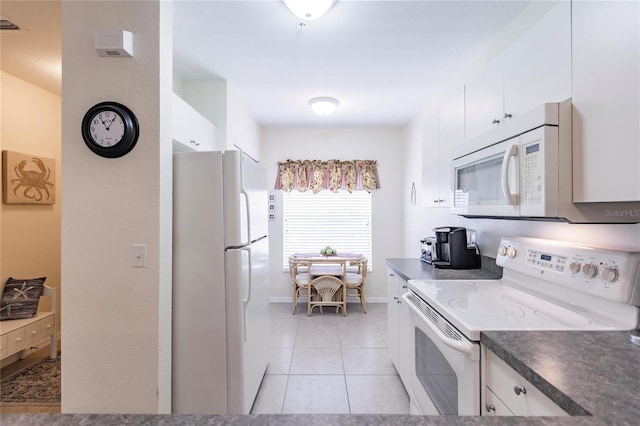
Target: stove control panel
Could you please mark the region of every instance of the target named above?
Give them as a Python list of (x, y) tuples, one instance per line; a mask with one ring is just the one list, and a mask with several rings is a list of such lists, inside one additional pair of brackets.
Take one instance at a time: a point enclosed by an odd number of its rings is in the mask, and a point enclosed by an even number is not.
[(505, 269), (505, 277), (512, 271), (532, 276), (540, 280), (552, 282), (568, 288), (617, 302), (640, 306), (640, 252), (631, 252), (583, 246), (558, 241), (519, 237), (503, 237), (497, 252), (496, 263)]
[(564, 272), (567, 265), (567, 257), (563, 256), (554, 255), (547, 252), (540, 252), (536, 250), (528, 250), (528, 253), (526, 261), (527, 264), (540, 267), (547, 270), (559, 272)]

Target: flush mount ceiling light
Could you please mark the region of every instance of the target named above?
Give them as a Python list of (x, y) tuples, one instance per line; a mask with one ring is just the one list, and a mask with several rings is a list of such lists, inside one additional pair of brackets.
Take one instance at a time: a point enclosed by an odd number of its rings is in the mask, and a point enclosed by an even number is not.
[(309, 104), (311, 108), (316, 115), (323, 116), (327, 116), (331, 115), (339, 104), (338, 100), (334, 98), (328, 97), (317, 97), (309, 100)]
[(313, 20), (319, 18), (331, 8), (334, 0), (284, 0), (285, 4), (291, 11), (295, 15), (299, 18), (305, 20)]

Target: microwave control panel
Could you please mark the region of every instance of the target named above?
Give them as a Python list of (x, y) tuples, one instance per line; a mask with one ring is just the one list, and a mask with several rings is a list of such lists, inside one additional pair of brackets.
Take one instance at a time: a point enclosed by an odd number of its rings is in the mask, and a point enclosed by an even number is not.
[(530, 205), (533, 204), (540, 204), (544, 202), (544, 159), (542, 151), (543, 145), (539, 141), (522, 147), (522, 198), (521, 203)]

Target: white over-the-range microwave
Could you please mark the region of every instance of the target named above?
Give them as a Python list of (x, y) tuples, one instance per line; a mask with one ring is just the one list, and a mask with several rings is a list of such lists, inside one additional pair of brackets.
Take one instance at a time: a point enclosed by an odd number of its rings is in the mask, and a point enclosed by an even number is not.
[(563, 221), (575, 223), (640, 223), (640, 202), (600, 203), (573, 203), (572, 142), (572, 105), (570, 101), (558, 103), (547, 103), (536, 109), (513, 119), (461, 147), (452, 160), (452, 189), (450, 209), (452, 213), (468, 217), (475, 217)]

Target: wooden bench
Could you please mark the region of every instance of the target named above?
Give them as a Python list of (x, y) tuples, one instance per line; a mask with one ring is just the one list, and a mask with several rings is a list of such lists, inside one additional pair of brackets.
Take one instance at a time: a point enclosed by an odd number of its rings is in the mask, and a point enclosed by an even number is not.
[(54, 360), (57, 356), (56, 310), (57, 296), (56, 289), (49, 287), (45, 285), (42, 296), (50, 298), (51, 311), (38, 311), (36, 316), (32, 318), (0, 321), (0, 360), (20, 352), (19, 358), (22, 359), (26, 356), (27, 351), (36, 345), (44, 343), (46, 339), (50, 339), (50, 358)]

